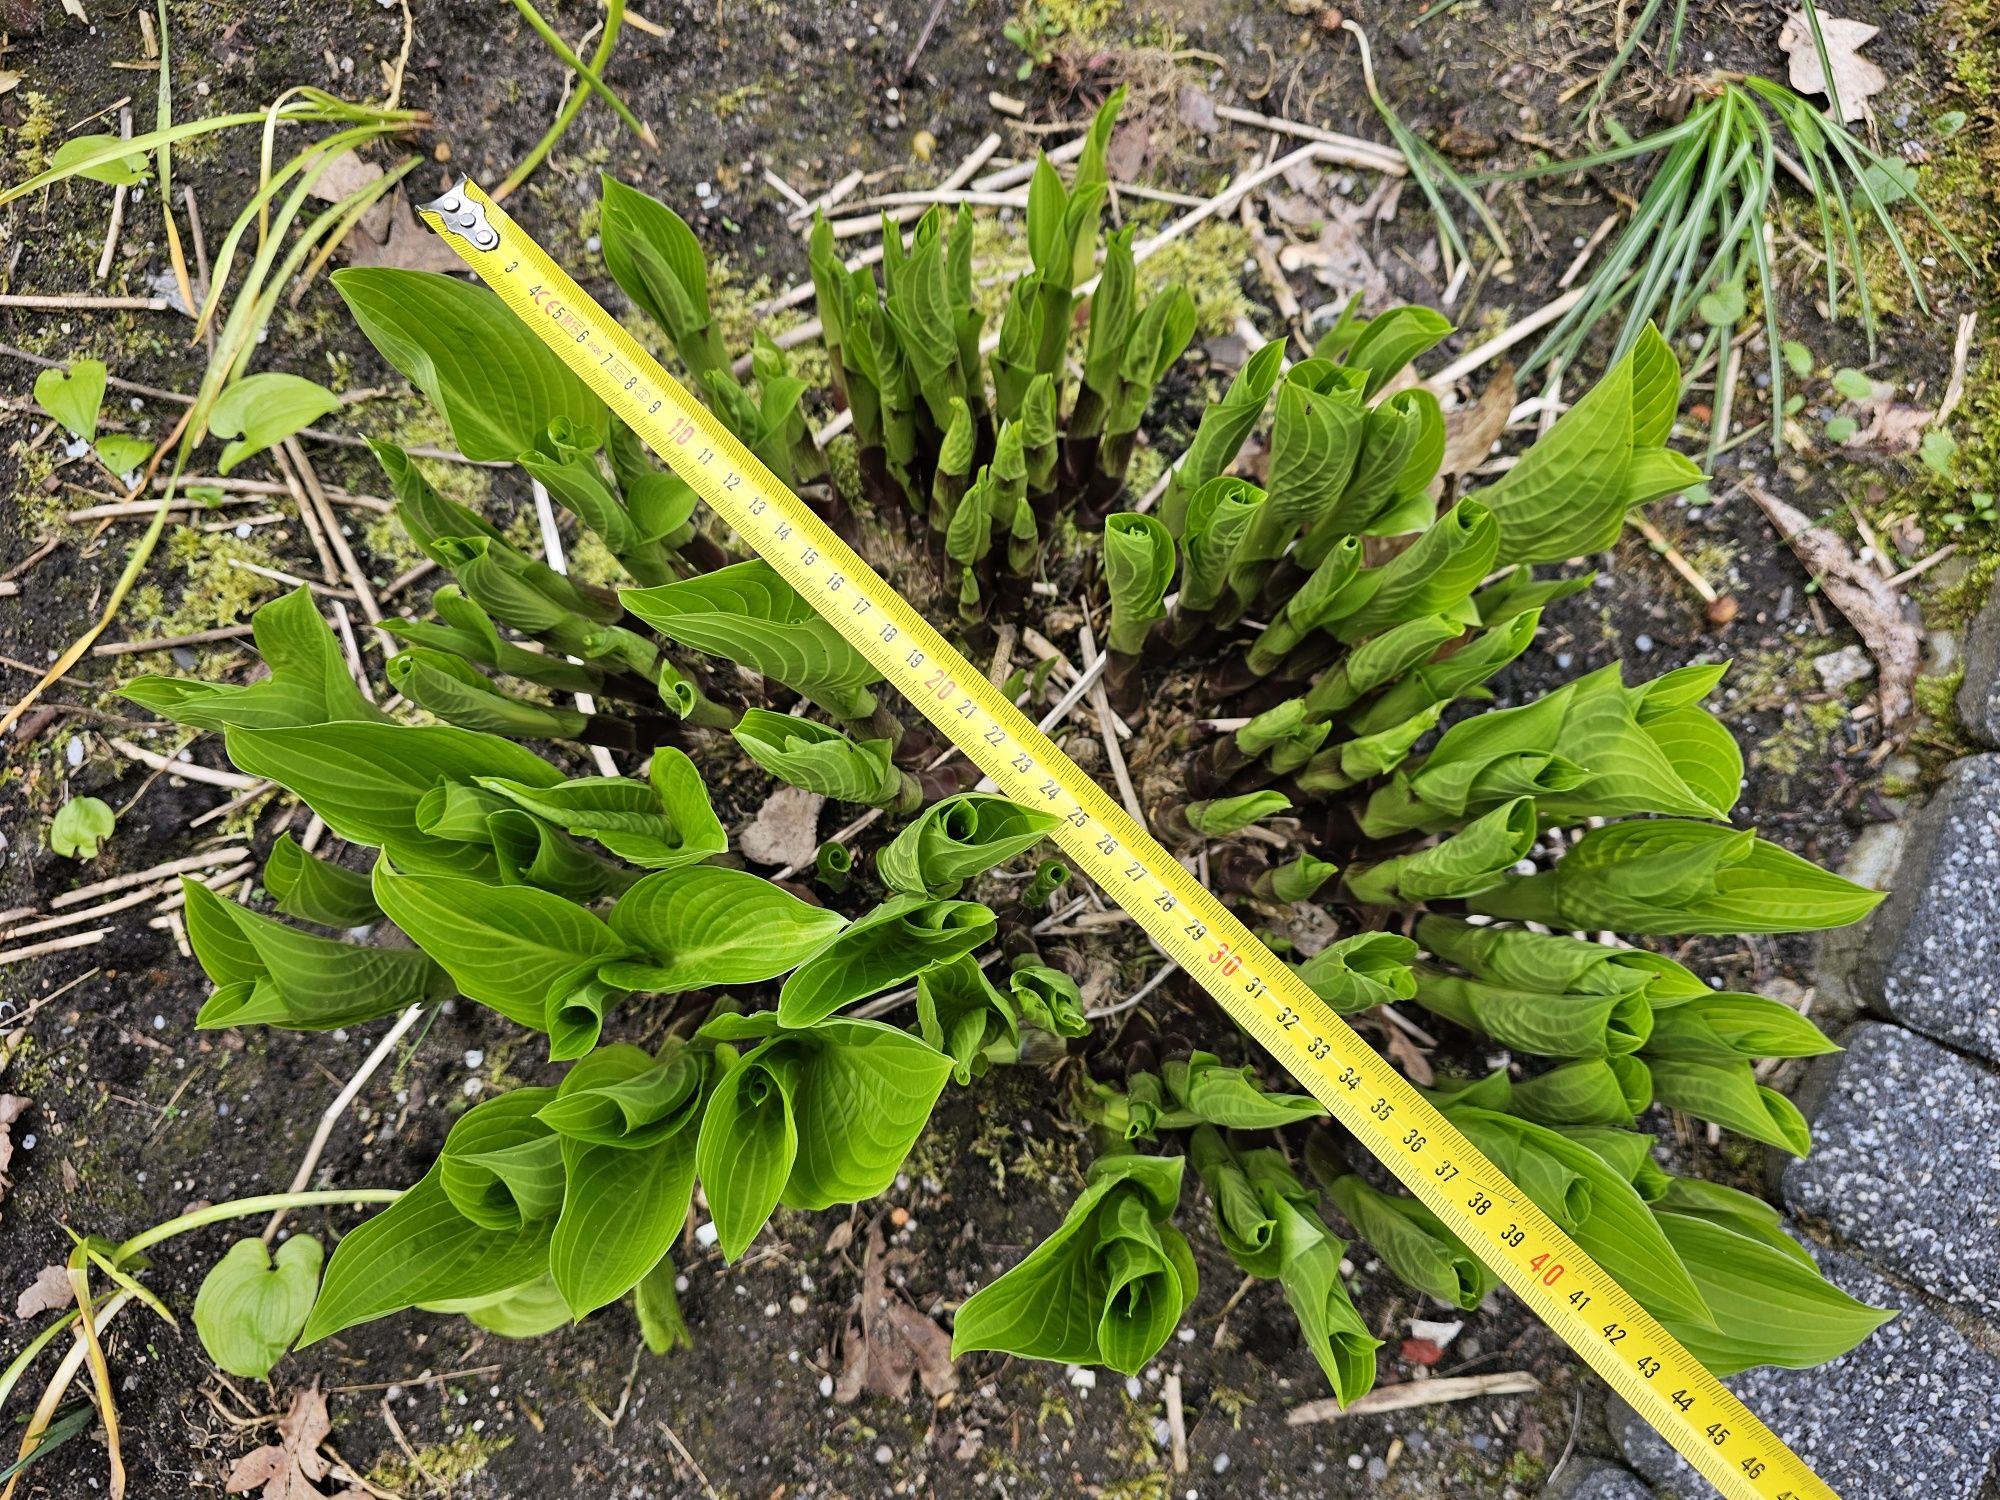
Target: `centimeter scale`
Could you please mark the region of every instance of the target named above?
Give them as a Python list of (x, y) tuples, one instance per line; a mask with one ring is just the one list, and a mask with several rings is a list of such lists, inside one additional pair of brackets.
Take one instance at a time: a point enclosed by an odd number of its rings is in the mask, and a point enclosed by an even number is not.
[(1835, 1493), (1285, 965), (735, 438), (478, 187), (466, 180), (419, 211), (517, 315), (722, 518), (1012, 800), (1059, 816), (1055, 840), (1066, 856), (1122, 908), (1595, 1370), (1730, 1500), (1836, 1500)]

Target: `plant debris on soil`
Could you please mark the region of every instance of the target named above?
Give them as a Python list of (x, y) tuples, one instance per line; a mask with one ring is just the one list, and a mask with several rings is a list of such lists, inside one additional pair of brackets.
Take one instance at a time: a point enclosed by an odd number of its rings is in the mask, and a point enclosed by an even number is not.
[[(1177, 1339), (1136, 1379), (947, 1352), (950, 1310), (1059, 1223), (1089, 1153), (1050, 1076), (1024, 1067), (945, 1099), (892, 1193), (843, 1215), (785, 1213), (736, 1266), (691, 1240), (675, 1251), (693, 1349), (650, 1356), (622, 1306), (540, 1340), (507, 1342), (454, 1317), (412, 1313), (356, 1328), (279, 1363), (268, 1391), (219, 1377), (192, 1336), (135, 1309), (108, 1332), (132, 1493), (732, 1496), (977, 1495), (1532, 1496), (1564, 1453), (1612, 1453), (1599, 1390), (1556, 1338), (1504, 1294), (1440, 1342), (1435, 1310), (1373, 1274), (1360, 1310), (1385, 1345), (1376, 1402), (1335, 1422), (1287, 1420), (1326, 1389), (1275, 1283), (1242, 1284), (1203, 1214), (1187, 1214), (1203, 1287)], [(306, 813), (232, 777), (218, 743), (147, 721), (109, 689), (144, 670), (241, 679), (249, 610), (304, 577), (365, 622), (295, 508), (293, 476), (260, 462), (190, 498), (103, 644), (16, 725), (0, 768), (0, 950), (35, 954), (0, 966), (0, 1259), (0, 1350), (12, 1358), (65, 1292), (47, 1275), (78, 1233), (120, 1238), (197, 1205), (286, 1187), (320, 1118), (377, 1035), (192, 1030), (208, 986), (161, 911), (174, 861), (238, 887)], [(1806, 219), (1773, 223), (1780, 325), (1801, 351), (1790, 451), (1773, 457), (1754, 334), (1708, 489), (1653, 508), (1654, 542), (1631, 528), (1591, 588), (1550, 608), (1539, 644), (1494, 683), (1504, 706), (1615, 660), (1640, 675), (1729, 658), (1726, 717), (1749, 761), (1740, 818), (1823, 865), (1927, 782), (1962, 741), (1913, 614), (1936, 632), (1992, 577), (1999, 406), (1978, 283), (1907, 214), (1937, 317), (1922, 320), (1885, 270), (1880, 347), (1832, 313)], [(861, 172), (852, 196), (932, 187), (995, 132), (1004, 158), (1029, 156), (1051, 121), (1080, 121), (1116, 82), (1132, 85), (1116, 166), (1195, 203), (1298, 143), (1220, 112), (1241, 109), (1381, 142), (1341, 13), (1314, 0), (1059, 0), (712, 6), (656, 0), (630, 13), (606, 78), (661, 140), (651, 152), (595, 99), (507, 208), (614, 308), (595, 233), (601, 169), (674, 204), (729, 272), (720, 312), (731, 349), (805, 323), (811, 309), (770, 303), (806, 274), (800, 223), (768, 173), (809, 199)], [(169, 3), (176, 119), (260, 106), (295, 84), (378, 98), (408, 44), (402, 102), (431, 114), (407, 197), (508, 173), (558, 113), (571, 79), (508, 5), (457, 0), (304, 8), (263, 0), (221, 6)], [(97, 356), (115, 376), (104, 427), (158, 438), (204, 369), (183, 311), (1, 305), (0, 667), (11, 703), (96, 616), (143, 522), (27, 399), (40, 363)], [(1450, 282), (1420, 195), (1367, 168), (1303, 162), (1145, 268), (1190, 285), (1202, 321), (1194, 350), (1163, 383), (1130, 486), (1141, 494), (1255, 339), (1323, 329), (1350, 294), (1439, 305)], [(1603, 14), (1501, 0), (1375, 14), (1377, 82), (1402, 119), (1466, 174), (1602, 148), (1615, 115), (1637, 136), (1687, 106), (1689, 80), (1628, 66), (1588, 125), (1573, 118), (1612, 52)], [(1909, 163), (1981, 265), (1994, 265), (1993, 25), (1984, 0), (1905, 9), (1884, 1), (1826, 25), (1843, 106), (1883, 151)], [(384, 609), (419, 614), (433, 578), (387, 517), (364, 434), (435, 446), (443, 427), (370, 350), (321, 276), (280, 298), (256, 367), (303, 373), (350, 398), (303, 447)], [(156, 45), (150, 10), (12, 0), (0, 7), (0, 185), (38, 171), (62, 140), (150, 110)], [(555, 1076), (497, 1015), (448, 1002), (373, 1076), (332, 1133), (312, 1186), (405, 1186), (424, 1172), (452, 1120), (481, 1096)], [(1457, 290), (1445, 360), (1461, 357), (1554, 302), (1645, 182), (1630, 166), (1480, 189), (1519, 258), (1481, 261)], [(78, 180), (0, 210), (0, 292), (172, 300), (168, 251), (150, 187), (114, 190)], [(808, 860), (836, 814), (778, 796), (735, 754), (702, 768), (737, 848), (770, 865)], [(1690, 5), (1681, 71), (1817, 72), (1817, 54), (1785, 42), (1785, 5)], [(1447, 469), (1488, 466), (1501, 435), (1551, 418), (1561, 390), (1521, 389), (1498, 357), (1459, 381)], [(1832, 438), (1852, 370), (1953, 434), (1955, 465)], [(214, 240), (256, 187), (255, 131), (179, 146), (173, 174)], [(1130, 928), (1073, 926), (1045, 948), (1102, 1004), (1137, 993), (1159, 961)], [(1810, 987), (1804, 938), (1686, 941), (1670, 953), (1731, 989)], [(432, 461), (432, 480), (538, 546), (534, 509), (518, 474)], [(1676, 1119), (1659, 1123), (1677, 1168), (1756, 1189), (1765, 1153)], [(144, 1280), (181, 1314), (231, 1234), (219, 1226), (160, 1245)], [(104, 1448), (85, 1433), (22, 1475), (20, 1495), (100, 1495)], [(93, 861), (54, 854), (44, 830), (65, 800), (90, 793), (117, 810), (116, 831)], [(1028, 599), (1020, 638), (1075, 639), (1081, 568)], [(399, 194), (384, 228), (358, 230), (347, 256), (415, 265), (429, 251)], [(1416, 1382), (1510, 1375), (1506, 1390), (1402, 1411), (1380, 1398)], [(1713, 365), (1693, 381), (1677, 446), (1694, 453), (1727, 398)], [(951, 613), (926, 557), (875, 559), (924, 608)], [(1146, 1014), (1224, 1018), (1178, 975), (1145, 1000)], [(1157, 724), (1195, 731), (1192, 675), (1151, 705)], [(1002, 266), (1019, 212), (984, 209), (980, 255)], [(545, 10), (576, 41), (602, 14), (572, 0)], [(1064, 748), (1100, 773), (1096, 725), (1079, 716)], [(1867, 675), (1814, 669), (1857, 644), (1873, 659)], [(362, 1218), (346, 1208), (310, 1216), (329, 1244)], [(1370, 1039), (1427, 1067), (1414, 1042), (1376, 1021)], [(59, 906), (66, 891), (144, 872), (146, 877)], [(1950, 335), (1966, 312), (1980, 317), (1973, 355)], [(1029, 55), (1002, 28), (1032, 18)], [(1134, 760), (1140, 789), (1172, 768)]]

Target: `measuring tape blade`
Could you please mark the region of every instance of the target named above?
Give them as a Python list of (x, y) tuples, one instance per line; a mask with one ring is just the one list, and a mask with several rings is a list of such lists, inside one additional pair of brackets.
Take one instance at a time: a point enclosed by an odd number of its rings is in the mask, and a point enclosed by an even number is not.
[(635, 432), (1010, 799), (1058, 815), (1054, 842), (1084, 871), (1597, 1372), (1730, 1500), (1838, 1500), (1834, 1493), (1721, 1383), (1254, 935), (756, 458), (477, 186), (467, 181), (419, 210), (490, 288)]

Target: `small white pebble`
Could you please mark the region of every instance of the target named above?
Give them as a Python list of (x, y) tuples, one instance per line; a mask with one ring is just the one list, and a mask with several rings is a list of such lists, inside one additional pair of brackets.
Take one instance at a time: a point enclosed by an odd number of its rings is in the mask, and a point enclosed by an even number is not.
[(809, 1304), (806, 1298), (801, 1295), (794, 1294), (788, 1301), (788, 1305), (791, 1312), (796, 1315), (803, 1315), (809, 1310)]
[(1193, 1343), (1197, 1331), (1192, 1327), (1183, 1327), (1177, 1331), (1176, 1338), (1184, 1344)]
[(481, 1080), (475, 1077), (466, 1079), (463, 1086), (463, 1093), (469, 1097), (477, 1095), (483, 1087)]
[(1134, 1376), (1126, 1378), (1125, 1387), (1128, 1397), (1136, 1400), (1141, 1396), (1143, 1389), (1142, 1383), (1138, 1377)]
[(719, 1239), (719, 1231), (713, 1222), (707, 1222), (697, 1227), (696, 1234), (697, 1243), (704, 1248), (711, 1248), (716, 1245)]
[(85, 758), (85, 746), (80, 736), (70, 736), (65, 745), (65, 760), (72, 769), (82, 766)]
[(834, 1378), (829, 1374), (822, 1376), (819, 1382), (819, 1392), (823, 1398), (830, 1398), (834, 1390)]
[(1226, 1472), (1230, 1463), (1230, 1458), (1227, 1452), (1217, 1453), (1212, 1463), (1213, 1471), (1219, 1475)]
[(776, 1317), (780, 1309), (776, 1302), (769, 1302), (764, 1305), (763, 1314), (767, 1319)]
[(689, 1279), (684, 1273), (676, 1276), (674, 1283), (676, 1292), (682, 1294), (687, 1292), (690, 1284)]
[(153, 1027), (156, 1031), (161, 1031), (165, 1029), (166, 1025), (166, 1020), (164, 1015), (156, 1014), (153, 1019), (152, 1023)]
[(1359, 1453), (1348, 1455), (1347, 1465), (1350, 1470), (1359, 1471), (1364, 1467), (1364, 1459)]
[(874, 1451), (874, 1458), (878, 1465), (885, 1466), (892, 1462), (894, 1455), (892, 1448), (887, 1444), (880, 1444)]
[(1069, 1376), (1069, 1383), (1078, 1390), (1094, 1390), (1097, 1383), (1096, 1370), (1084, 1367), (1073, 1368)]
[(484, 1059), (484, 1053), (482, 1049), (467, 1049), (464, 1055), (464, 1064), (469, 1069), (476, 1069), (482, 1066)]

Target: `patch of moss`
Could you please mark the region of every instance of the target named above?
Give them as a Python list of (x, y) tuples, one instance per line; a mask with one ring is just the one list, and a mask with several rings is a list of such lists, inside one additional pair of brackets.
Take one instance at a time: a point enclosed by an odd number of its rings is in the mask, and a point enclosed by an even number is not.
[(41, 91), (29, 91), (21, 98), (25, 113), (20, 124), (11, 131), (14, 149), (12, 154), (24, 179), (46, 169), (50, 145), (60, 136), (60, 114), (55, 101)]
[(1140, 265), (1138, 280), (1148, 298), (1170, 282), (1184, 286), (1193, 299), (1196, 315), (1196, 341), (1233, 332), (1238, 320), (1249, 315), (1253, 306), (1243, 287), (1244, 264), (1251, 254), (1249, 235), (1239, 224), (1212, 219), (1171, 243)]
[(453, 1493), (461, 1483), (479, 1474), (495, 1456), (513, 1444), (512, 1435), (492, 1435), (469, 1431), (454, 1440), (416, 1450), (414, 1456), (385, 1459), (370, 1472), (370, 1482), (385, 1489), (413, 1493), (434, 1488), (443, 1493)]

